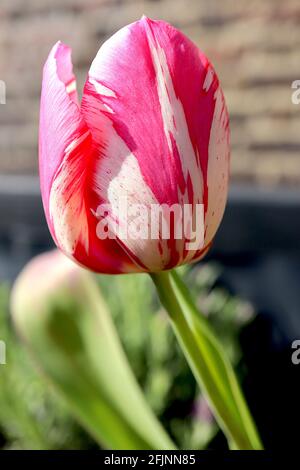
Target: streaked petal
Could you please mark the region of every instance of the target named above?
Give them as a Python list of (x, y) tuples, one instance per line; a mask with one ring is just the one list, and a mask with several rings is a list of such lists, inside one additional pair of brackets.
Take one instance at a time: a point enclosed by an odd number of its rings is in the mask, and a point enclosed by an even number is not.
[[(92, 185), (100, 199), (110, 203), (117, 209), (117, 199), (124, 194), (129, 195), (130, 203), (144, 203), (146, 207), (154, 203), (171, 205), (175, 203), (186, 204), (204, 203), (206, 213), (212, 214), (213, 208), (208, 207), (208, 184), (213, 184), (212, 177), (208, 183), (208, 173), (213, 174), (213, 165), (209, 165), (209, 150), (211, 134), (217, 136), (219, 120), (215, 119), (215, 127), (212, 132), (212, 125), (215, 115), (216, 93), (219, 88), (219, 82), (212, 67), (206, 58), (190, 40), (167, 23), (143, 19), (120, 30), (101, 47), (91, 67), (84, 92), (82, 111), (98, 150)], [(157, 270), (166, 267), (170, 267), (199, 256), (198, 252), (185, 252), (183, 240), (177, 240), (163, 246), (157, 241), (142, 240), (138, 243), (126, 239), (125, 244), (130, 255), (139, 259), (144, 266)], [(210, 243), (211, 230), (206, 238), (206, 244)]]
[(83, 118), (77, 101), (76, 84), (72, 69), (70, 48), (59, 42), (52, 48), (44, 68), (40, 115), (39, 154), (41, 188), (44, 207), (49, 228), (56, 243), (66, 254), (85, 266), (99, 272), (112, 272), (116, 273), (139, 269), (114, 240), (99, 240), (96, 235), (96, 225), (97, 221), (92, 215), (92, 209), (93, 191), (90, 191), (90, 167), (93, 161), (93, 148), (91, 134)]
[(209, 143), (209, 153), (207, 174), (208, 196), (208, 203), (205, 223), (206, 229), (206, 233), (205, 237), (208, 242), (213, 239), (218, 228), (224, 212), (227, 199), (229, 175), (230, 145), (229, 119), (223, 94), (220, 86), (215, 93), (215, 109), (211, 129)]
[[(54, 205), (50, 203), (50, 194), (55, 178), (58, 173), (63, 173), (66, 166), (64, 160), (67, 155), (72, 154), (72, 149), (76, 148), (76, 142), (80, 142), (85, 134), (87, 136), (88, 130), (82, 118), (77, 102), (75, 77), (72, 72), (71, 55), (70, 48), (58, 42), (51, 51), (44, 67), (43, 80), (41, 96), (39, 143), (39, 165), (42, 196), (47, 220), (53, 235), (56, 239), (55, 231), (50, 214), (50, 205), (54, 211)], [(77, 155), (76, 161), (77, 168), (79, 159)], [(81, 173), (78, 167), (77, 172)]]

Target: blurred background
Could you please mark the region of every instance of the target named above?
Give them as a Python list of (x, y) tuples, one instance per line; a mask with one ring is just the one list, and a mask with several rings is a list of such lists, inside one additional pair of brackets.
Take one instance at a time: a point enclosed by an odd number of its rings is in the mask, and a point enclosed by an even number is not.
[[(300, 388), (299, 376), (300, 368), (291, 363), (291, 342), (300, 337), (300, 131), (300, 105), (292, 104), (292, 82), (300, 78), (300, 5), (298, 0), (222, 0), (36, 0), (0, 0), (0, 79), (6, 83), (6, 104), (0, 104), (0, 248), (1, 316), (0, 338), (12, 343), (17, 358), (24, 356), (7, 320), (9, 285), (22, 267), (32, 256), (52, 246), (41, 207), (37, 174), (38, 114), (42, 67), (52, 45), (59, 39), (72, 47), (74, 68), (81, 89), (91, 62), (100, 46), (113, 32), (144, 14), (155, 19), (163, 19), (182, 29), (208, 55), (215, 67), (223, 87), (231, 119), (232, 148), (231, 187), (225, 217), (209, 257), (199, 266), (195, 266), (187, 275), (196, 295), (202, 298), (202, 306), (220, 328), (228, 332), (237, 366), (241, 372), (245, 391), (267, 447), (293, 445), (297, 438), (294, 428), (300, 418), (299, 396)], [(20, 393), (14, 397), (9, 391), (1, 400), (0, 427), (3, 447), (94, 447), (94, 443), (69, 416), (58, 398), (50, 396), (28, 364), (16, 359), (10, 364), (0, 367), (0, 379)], [(214, 426), (206, 406), (197, 397), (197, 391), (183, 360), (169, 374), (165, 373), (173, 356), (160, 360), (158, 378), (148, 377), (146, 363), (137, 365), (138, 354), (146, 354), (149, 339), (137, 340), (141, 330), (128, 338), (128, 327), (121, 329), (127, 312), (120, 299), (119, 309), (112, 307), (124, 346), (152, 405), (167, 427), (181, 445), (221, 447), (225, 445), (221, 435), (215, 435)], [(32, 431), (32, 417), (41, 424)], [(136, 321), (136, 316), (132, 315), (132, 326)]]

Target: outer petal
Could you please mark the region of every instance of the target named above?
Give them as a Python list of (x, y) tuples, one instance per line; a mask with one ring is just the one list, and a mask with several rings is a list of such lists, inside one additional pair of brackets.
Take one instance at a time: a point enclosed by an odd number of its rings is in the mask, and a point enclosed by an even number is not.
[[(40, 181), (44, 207), (47, 219), (49, 223), (49, 198), (53, 179), (63, 159), (67, 147), (77, 138), (86, 131), (76, 101), (76, 95), (74, 94), (75, 78), (72, 73), (72, 68), (70, 60), (70, 49), (59, 42), (52, 48), (44, 67), (40, 111), (39, 147)], [(71, 95), (67, 92), (73, 90)]]
[(90, 166), (93, 159), (93, 149), (91, 133), (86, 125), (77, 102), (76, 83), (72, 70), (71, 55), (70, 49), (59, 42), (52, 49), (44, 68), (41, 102), (40, 118), (39, 153), (41, 189), (45, 212), (49, 228), (56, 243), (65, 253), (83, 265), (100, 272), (121, 272), (139, 269), (114, 240), (99, 241), (96, 235), (96, 221), (92, 216), (90, 204)]
[[(166, 23), (145, 18), (122, 29), (102, 46), (91, 67), (85, 88), (82, 109), (87, 124), (92, 133), (94, 142), (99, 146), (94, 169), (93, 189), (102, 201), (110, 202), (116, 215), (120, 196), (127, 195), (130, 204), (143, 203), (148, 207), (154, 203), (205, 204), (206, 232), (204, 252), (210, 243), (223, 214), (227, 190), (225, 177), (222, 198), (217, 201), (209, 193), (216, 194), (221, 181), (215, 175), (228, 174), (228, 119), (218, 80), (212, 67), (204, 55), (181, 33)], [(172, 240), (165, 242), (161, 240), (125, 240), (125, 244), (129, 254), (149, 270), (157, 270), (172, 267), (202, 255), (203, 250), (191, 252), (185, 250), (184, 241)], [(222, 134), (222, 145), (219, 141), (220, 130)]]

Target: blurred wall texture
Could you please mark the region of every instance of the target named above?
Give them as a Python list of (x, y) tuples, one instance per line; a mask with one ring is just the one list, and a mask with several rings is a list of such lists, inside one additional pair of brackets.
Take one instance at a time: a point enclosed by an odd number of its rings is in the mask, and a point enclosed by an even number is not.
[(291, 83), (300, 77), (300, 4), (299, 0), (145, 0), (0, 0), (0, 79), (5, 81), (7, 86), (7, 104), (0, 107), (0, 171), (1, 175), (14, 173), (37, 174), (37, 137), (39, 98), (42, 67), (50, 48), (59, 39), (72, 46), (75, 72), (78, 77), (79, 90), (82, 87), (89, 65), (103, 41), (122, 26), (137, 19), (143, 14), (154, 18), (167, 20), (180, 28), (197, 43), (213, 62), (223, 85), (231, 117), (232, 139), (232, 172), (234, 180), (273, 185), (284, 184), (295, 185), (300, 182), (300, 107), (291, 103)]

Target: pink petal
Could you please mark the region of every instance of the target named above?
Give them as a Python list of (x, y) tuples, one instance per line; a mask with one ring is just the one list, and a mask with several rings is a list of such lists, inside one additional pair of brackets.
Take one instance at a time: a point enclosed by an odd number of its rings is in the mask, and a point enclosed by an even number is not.
[[(72, 72), (71, 55), (71, 49), (59, 42), (52, 49), (44, 67), (41, 97), (40, 116), (39, 147), (39, 164), (41, 188), (44, 206), (48, 222), (50, 222), (49, 213), (49, 201), (50, 193), (54, 177), (59, 168), (65, 155), (66, 150), (71, 144), (82, 136), (87, 130), (81, 115), (80, 110), (76, 102), (76, 95), (74, 91), (74, 85), (76, 86), (75, 78)], [(67, 90), (73, 90), (69, 94)]]
[(140, 270), (114, 240), (99, 240), (96, 235), (96, 227), (97, 221), (92, 214), (93, 193), (90, 189), (90, 167), (93, 162), (93, 150), (91, 134), (82, 116), (77, 101), (75, 78), (72, 71), (71, 54), (70, 48), (59, 42), (52, 48), (44, 68), (40, 114), (39, 153), (41, 188), (44, 207), (49, 228), (57, 245), (68, 255), (84, 266), (99, 272), (119, 273), (134, 270)]

